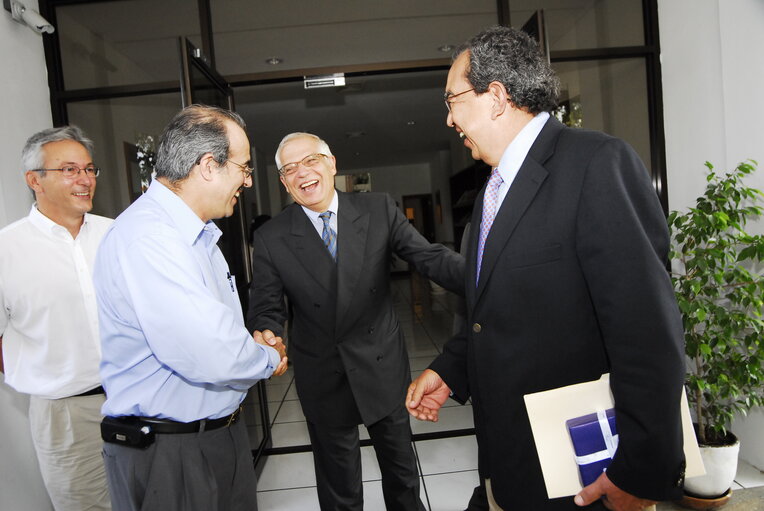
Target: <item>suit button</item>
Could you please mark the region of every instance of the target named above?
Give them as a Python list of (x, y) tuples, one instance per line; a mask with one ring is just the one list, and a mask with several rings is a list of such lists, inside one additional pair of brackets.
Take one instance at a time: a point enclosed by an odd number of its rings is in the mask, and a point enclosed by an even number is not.
[(376, 359), (378, 361), (379, 361), (383, 358), (383, 354), (382, 356), (381, 354), (377, 356)]
[(374, 332), (374, 328), (372, 325), (370, 328), (369, 326), (368, 333), (371, 334)]
[(482, 329), (481, 325), (479, 323), (475, 323), (472, 325), (472, 329), (474, 333), (480, 333)]
[(370, 289), (370, 291), (372, 294), (376, 293), (377, 289), (378, 288), (374, 287)]

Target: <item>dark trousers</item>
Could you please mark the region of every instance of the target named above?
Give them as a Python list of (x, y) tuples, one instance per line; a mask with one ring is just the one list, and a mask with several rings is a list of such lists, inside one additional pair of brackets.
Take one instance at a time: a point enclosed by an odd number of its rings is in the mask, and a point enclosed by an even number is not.
[[(312, 444), (319, 500), (322, 511), (363, 511), (363, 504), (360, 441), (357, 426), (339, 427), (330, 427), (307, 422)], [(390, 511), (424, 511), (425, 507), (419, 498), (420, 484), (415, 455), (411, 443), (411, 433), (408, 414), (402, 405), (390, 415), (367, 428), (376, 453), (382, 476), (382, 486), (386, 509)]]
[(145, 450), (105, 442), (103, 452), (113, 511), (257, 511), (256, 480), (250, 446), (244, 421), (240, 420), (232, 426), (199, 433), (177, 434), (157, 434), (155, 442)]

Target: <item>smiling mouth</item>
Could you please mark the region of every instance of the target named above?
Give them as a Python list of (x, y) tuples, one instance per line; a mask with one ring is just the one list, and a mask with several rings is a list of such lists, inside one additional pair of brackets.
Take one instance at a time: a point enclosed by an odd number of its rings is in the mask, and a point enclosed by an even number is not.
[(318, 184), (318, 180), (312, 180), (305, 183), (301, 184), (299, 188), (302, 190), (306, 190), (309, 188), (313, 189), (312, 188), (316, 186)]
[(90, 197), (90, 193), (89, 191), (87, 192), (75, 192), (71, 194), (75, 196), (76, 197)]
[(459, 132), (459, 137), (463, 139), (466, 136), (464, 132)]

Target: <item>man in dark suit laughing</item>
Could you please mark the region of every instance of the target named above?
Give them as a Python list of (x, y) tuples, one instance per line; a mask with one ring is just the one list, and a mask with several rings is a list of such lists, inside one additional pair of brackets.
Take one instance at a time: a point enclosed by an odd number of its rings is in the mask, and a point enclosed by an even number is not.
[[(411, 414), (423, 420), (437, 420), (438, 410), (451, 392), (458, 401), (472, 400), (480, 457), (491, 509), (562, 510), (593, 503), (593, 509), (639, 510), (655, 502), (680, 496), (684, 470), (679, 406), (684, 372), (682, 323), (666, 268), (669, 243), (667, 224), (645, 166), (627, 143), (601, 133), (565, 127), (548, 113), (556, 107), (560, 83), (534, 42), (521, 31), (496, 26), (474, 37), (461, 49), (451, 67), (446, 84), (447, 124), (457, 131), (474, 157), (493, 167), (489, 181), (476, 200), (467, 248), (466, 287), (467, 320), (463, 329), (445, 347), (444, 351), (410, 387), (407, 401)], [(610, 371), (620, 443), (608, 470), (574, 498), (548, 499), (522, 395), (597, 379)]]
[(445, 288), (463, 294), (464, 259), (441, 245), (431, 244), (417, 232), (388, 195), (375, 193), (350, 194), (335, 191), (336, 161), (327, 144), (314, 134), (292, 133), (283, 139), (275, 155), (282, 183), (296, 202), (253, 233), (253, 274), (248, 321), (249, 330), (270, 330), (281, 336), (287, 315), (283, 297), (287, 297), (293, 310), (289, 341), (297, 388), (312, 443), (320, 506), (324, 510), (363, 510), (363, 501), (358, 423), (366, 425), (379, 462), (384, 497), (387, 510), (424, 510), (419, 494), (419, 480), (408, 416), (403, 401), (410, 379), (409, 364), (403, 336), (393, 306), (390, 279), (391, 257), (393, 253)]

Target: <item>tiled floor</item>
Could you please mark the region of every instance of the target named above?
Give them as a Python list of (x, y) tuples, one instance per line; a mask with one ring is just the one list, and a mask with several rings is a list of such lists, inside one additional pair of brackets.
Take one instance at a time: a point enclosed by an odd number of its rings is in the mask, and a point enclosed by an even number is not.
[[(474, 435), (449, 438), (415, 441), (414, 448), (418, 458), (422, 480), (421, 498), (428, 510), (436, 511), (465, 510), (473, 488), (478, 483), (476, 442)], [(449, 294), (431, 294), (424, 280), (416, 276), (412, 278), (395, 279), (393, 283), (395, 305), (408, 345), (412, 377), (424, 370), (451, 334), (455, 298)], [(319, 510), (311, 452), (266, 456), (258, 483), (258, 502), (260, 510), (305, 511)], [(274, 448), (295, 447), (309, 444), (307, 428), (292, 381), (291, 368), (288, 373), (267, 383), (268, 398)], [(414, 434), (474, 427), (470, 405), (461, 406), (450, 400), (441, 414), (438, 424), (410, 420)], [(372, 447), (362, 447), (362, 478), (364, 482), (364, 501), (366, 511), (384, 510), (379, 469)], [(735, 488), (764, 486), (764, 474), (741, 460), (738, 470)], [(364, 428), (360, 426), (361, 439), (369, 438)]]

